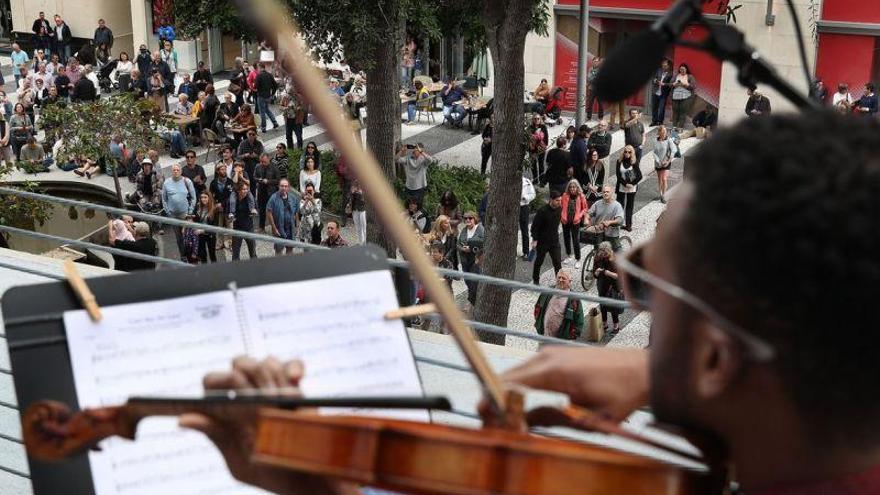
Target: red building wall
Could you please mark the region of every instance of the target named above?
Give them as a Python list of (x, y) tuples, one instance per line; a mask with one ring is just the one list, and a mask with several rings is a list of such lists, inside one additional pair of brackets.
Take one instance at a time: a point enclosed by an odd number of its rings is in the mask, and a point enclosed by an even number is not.
[(880, 2), (877, 0), (823, 0), (822, 20), (849, 22), (866, 23), (880, 23)]
[[(854, 97), (859, 97), (863, 92), (863, 84), (869, 81), (880, 82), (880, 39), (875, 36), (850, 34), (820, 33), (819, 37), (816, 67), (816, 76), (822, 79), (830, 91), (834, 91), (839, 83), (847, 83)], [(825, 21), (880, 24), (880, 0), (824, 0), (821, 18)]]
[(816, 75), (823, 80), (830, 91), (834, 91), (839, 83), (847, 83), (853, 96), (858, 97), (863, 93), (863, 85), (872, 78), (871, 70), (874, 64), (875, 50), (878, 41), (875, 37), (843, 34), (821, 33), (819, 39), (819, 47), (816, 68)]
[[(556, 39), (554, 84), (566, 89), (564, 104), (565, 110), (574, 110), (576, 105), (577, 79), (578, 34), (569, 21), (564, 29), (557, 21)], [(676, 46), (669, 54), (676, 66), (681, 63), (687, 63), (697, 80), (697, 96), (717, 107), (719, 99), (722, 64), (711, 56), (701, 51)], [(599, 7), (636, 8), (648, 10), (663, 10), (669, 7), (671, 0), (591, 0), (590, 5)], [(591, 29), (601, 32), (614, 31), (614, 21), (594, 15), (590, 17)], [(701, 41), (706, 35), (705, 28), (698, 26), (690, 26), (684, 34), (683, 39), (690, 41)], [(644, 106), (645, 91), (640, 91), (626, 100), (629, 106)], [(628, 21), (627, 31), (635, 32), (648, 26), (647, 22)], [(705, 5), (704, 9), (713, 14), (722, 0), (713, 0)], [(559, 0), (563, 4), (579, 4), (579, 0)], [(588, 55), (591, 67), (594, 53)], [(591, 49), (595, 49), (595, 40), (591, 40)]]

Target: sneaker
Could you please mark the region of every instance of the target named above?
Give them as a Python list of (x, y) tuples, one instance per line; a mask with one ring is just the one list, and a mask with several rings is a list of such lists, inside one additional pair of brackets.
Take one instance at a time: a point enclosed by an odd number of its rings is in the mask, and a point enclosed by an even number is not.
[(580, 269), (582, 265), (580, 261), (577, 261), (575, 264), (575, 268), (578, 269)]
[(567, 265), (572, 263), (572, 259), (571, 257), (567, 257), (563, 260), (563, 264)]

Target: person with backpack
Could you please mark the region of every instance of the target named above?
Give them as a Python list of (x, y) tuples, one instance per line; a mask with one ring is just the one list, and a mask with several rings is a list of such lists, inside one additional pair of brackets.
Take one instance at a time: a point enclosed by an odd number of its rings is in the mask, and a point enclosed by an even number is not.
[[(197, 196), (192, 181), (182, 175), (182, 167), (178, 164), (173, 164), (171, 170), (172, 174), (170, 179), (163, 182), (162, 186), (161, 197), (167, 216), (182, 220), (192, 218)], [(172, 226), (176, 239), (181, 261), (187, 262), (185, 255), (184, 233), (182, 227), (175, 225)]]
[(406, 205), (407, 219), (413, 229), (422, 234), (427, 234), (431, 229), (431, 222), (429, 216), (421, 209), (419, 202), (416, 198), (408, 198), (406, 201)]

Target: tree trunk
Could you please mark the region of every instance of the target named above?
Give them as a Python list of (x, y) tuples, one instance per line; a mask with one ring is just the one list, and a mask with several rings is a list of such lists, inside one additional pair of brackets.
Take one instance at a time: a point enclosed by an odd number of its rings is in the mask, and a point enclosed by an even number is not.
[[(519, 209), (522, 185), (522, 166), (524, 151), (522, 146), (524, 73), (523, 53), (529, 23), (523, 21), (531, 16), (533, 0), (486, 0), (484, 16), (487, 37), (495, 68), (493, 150), (487, 216), (485, 224), (486, 233), (485, 252), (481, 268), (483, 274), (511, 280), (515, 274)], [(492, 285), (480, 284), (474, 317), (477, 321), (506, 327), (511, 297), (511, 291)], [(505, 336), (478, 332), (481, 341), (504, 345)]]
[[(399, 129), (401, 123), (398, 90), (397, 52), (396, 43), (390, 41), (376, 47), (372, 67), (366, 71), (367, 79), (367, 113), (366, 136), (367, 147), (376, 158), (389, 182), (393, 185), (396, 179), (394, 158), (395, 134), (395, 127)], [(368, 241), (383, 247), (391, 258), (395, 257), (396, 245), (385, 233), (384, 227), (378, 222), (372, 208), (368, 208)], [(367, 197), (370, 192), (366, 191)]]

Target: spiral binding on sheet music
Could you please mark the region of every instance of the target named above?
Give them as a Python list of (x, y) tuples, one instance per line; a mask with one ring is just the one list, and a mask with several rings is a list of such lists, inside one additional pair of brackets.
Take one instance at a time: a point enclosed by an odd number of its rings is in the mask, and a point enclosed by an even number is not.
[(234, 281), (228, 284), (229, 289), (233, 296), (236, 316), (238, 323), (238, 327), (242, 336), (244, 346), (248, 353), (253, 353), (254, 349), (250, 337), (250, 330), (244, 307), (244, 303), (239, 293), (237, 283)]

